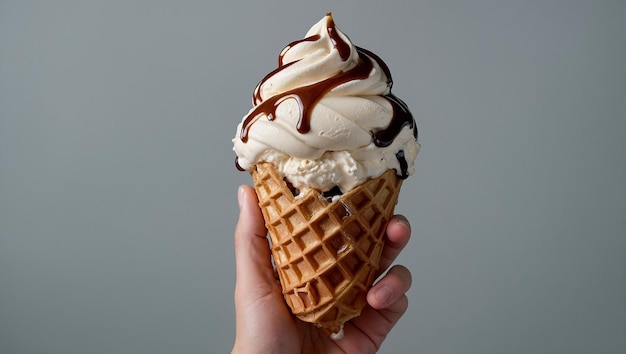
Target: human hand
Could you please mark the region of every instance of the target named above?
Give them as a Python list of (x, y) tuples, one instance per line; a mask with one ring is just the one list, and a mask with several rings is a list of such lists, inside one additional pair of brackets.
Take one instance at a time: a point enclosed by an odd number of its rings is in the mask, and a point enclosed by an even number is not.
[[(391, 267), (385, 276), (372, 286), (367, 295), (368, 304), (359, 316), (346, 323), (344, 327), (344, 337), (338, 340), (333, 340), (321, 329), (312, 324), (301, 321), (293, 315), (284, 300), (281, 288), (271, 263), (271, 255), (267, 237), (267, 232), (255, 192), (250, 186), (241, 186), (238, 191), (238, 199), (240, 211), (239, 218), (235, 231), (236, 282), (234, 296), (236, 319), (236, 336), (232, 353), (375, 353), (392, 328), (406, 311), (408, 304), (408, 300), (405, 294), (411, 286), (411, 274), (405, 267), (398, 265)], [(385, 244), (380, 262), (380, 274), (385, 272), (408, 242), (410, 237), (410, 225), (404, 216), (396, 215), (391, 220), (387, 228)]]

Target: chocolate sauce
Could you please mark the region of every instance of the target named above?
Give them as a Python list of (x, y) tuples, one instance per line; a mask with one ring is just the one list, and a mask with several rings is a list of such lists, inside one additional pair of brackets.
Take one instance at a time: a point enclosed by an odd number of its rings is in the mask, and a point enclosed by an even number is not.
[[(402, 129), (404, 127), (408, 125), (413, 129), (413, 134), (416, 141), (417, 139), (418, 131), (413, 117), (407, 105), (400, 99), (391, 92), (384, 96), (391, 104), (393, 109), (393, 115), (392, 120), (387, 128), (376, 132), (373, 135), (375, 145), (379, 147), (385, 147), (390, 145)], [(360, 47), (356, 47), (360, 52), (364, 53), (376, 61), (388, 79), (387, 83), (391, 90), (393, 83), (391, 72), (386, 63), (376, 54), (366, 49)]]
[(387, 78), (387, 83), (391, 89), (393, 82), (391, 72), (388, 66), (387, 65), (379, 56), (372, 52), (368, 50), (358, 46), (355, 46), (357, 50), (361, 53), (363, 53), (375, 60), (379, 65), (381, 69)]
[(346, 42), (340, 37), (335, 25), (334, 21), (330, 13), (328, 13), (327, 30), (332, 42), (335, 49), (337, 49), (341, 59), (345, 62), (350, 56), (350, 45)]
[(326, 80), (290, 90), (278, 95), (271, 97), (260, 103), (250, 112), (243, 122), (240, 136), (241, 140), (245, 143), (248, 137), (248, 132), (252, 124), (264, 115), (270, 120), (275, 119), (275, 112), (278, 105), (287, 99), (295, 99), (298, 103), (301, 109), (299, 119), (296, 128), (302, 134), (307, 133), (310, 129), (310, 112), (315, 105), (327, 92), (340, 85), (349, 81), (366, 79), (373, 67), (371, 60), (364, 54), (359, 51), (359, 63), (353, 68), (344, 72), (340, 72), (334, 76)]
[(300, 195), (300, 190), (295, 187), (287, 178), (283, 178), (283, 180), (293, 196), (296, 197), (299, 193)]
[(322, 193), (323, 198), (330, 202), (334, 196), (338, 196), (343, 194), (341, 190), (338, 186), (335, 186), (329, 190)]
[(407, 106), (403, 101), (393, 94), (390, 93), (384, 97), (391, 103), (393, 110), (393, 114), (392, 119), (387, 128), (379, 130), (373, 133), (374, 144), (379, 147), (386, 147), (390, 145), (404, 127), (408, 125), (409, 127), (413, 128), (413, 134), (415, 139), (417, 140), (417, 128), (413, 117)]
[(239, 158), (237, 156), (235, 159), (235, 166), (237, 169), (238, 170), (243, 172), (246, 170), (240, 166), (239, 162)]
[(405, 154), (403, 150), (401, 150), (396, 153), (396, 157), (400, 165), (400, 169), (401, 169), (399, 177), (401, 179), (405, 179), (409, 177), (408, 170), (408, 165), (407, 161), (405, 157)]

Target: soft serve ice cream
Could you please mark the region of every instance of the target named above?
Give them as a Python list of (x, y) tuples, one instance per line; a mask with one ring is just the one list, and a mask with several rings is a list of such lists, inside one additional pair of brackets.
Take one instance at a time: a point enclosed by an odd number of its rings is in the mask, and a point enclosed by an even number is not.
[(376, 177), (393, 168), (401, 179), (406, 178), (414, 172), (414, 161), (421, 145), (417, 141), (417, 126), (406, 104), (391, 93), (392, 79), (388, 67), (377, 55), (354, 45), (335, 25), (332, 16), (328, 14), (312, 27), (303, 39), (291, 43), (279, 54), (279, 67), (270, 73), (257, 85), (253, 95), (253, 107), (238, 126), (236, 136), (233, 140), (237, 168), (252, 171), (257, 163), (268, 162), (300, 193), (312, 188), (322, 192), (335, 191), (339, 194), (347, 192), (370, 178)]

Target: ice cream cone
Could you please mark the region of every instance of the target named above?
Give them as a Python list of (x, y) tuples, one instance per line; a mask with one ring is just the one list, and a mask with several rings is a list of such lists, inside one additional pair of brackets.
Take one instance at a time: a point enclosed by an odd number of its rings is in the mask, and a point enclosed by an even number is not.
[(310, 190), (302, 195), (295, 196), (287, 184), (270, 163), (260, 163), (252, 173), (255, 187), (270, 236), (273, 259), (282, 287), (285, 299), (294, 314), (303, 321), (313, 323), (331, 333), (337, 333), (345, 322), (359, 315), (366, 304), (366, 294), (376, 277), (383, 245), (386, 226), (393, 214), (402, 182), (394, 170), (390, 170), (379, 177), (371, 179), (330, 201), (316, 190)]

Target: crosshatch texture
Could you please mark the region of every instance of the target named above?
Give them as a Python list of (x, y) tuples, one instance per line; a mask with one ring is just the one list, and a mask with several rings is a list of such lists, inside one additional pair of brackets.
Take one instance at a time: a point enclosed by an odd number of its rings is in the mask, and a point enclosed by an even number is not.
[(395, 170), (389, 170), (378, 178), (370, 179), (352, 190), (328, 202), (317, 190), (311, 190), (302, 195), (294, 196), (288, 185), (270, 163), (261, 163), (252, 174), (259, 201), (271, 239), (272, 254), (285, 299), (294, 314), (304, 321), (313, 323), (335, 334), (345, 322), (359, 315), (366, 304), (366, 294), (375, 279), (384, 242), (384, 236), (387, 224), (393, 214), (402, 182), (396, 175)]

